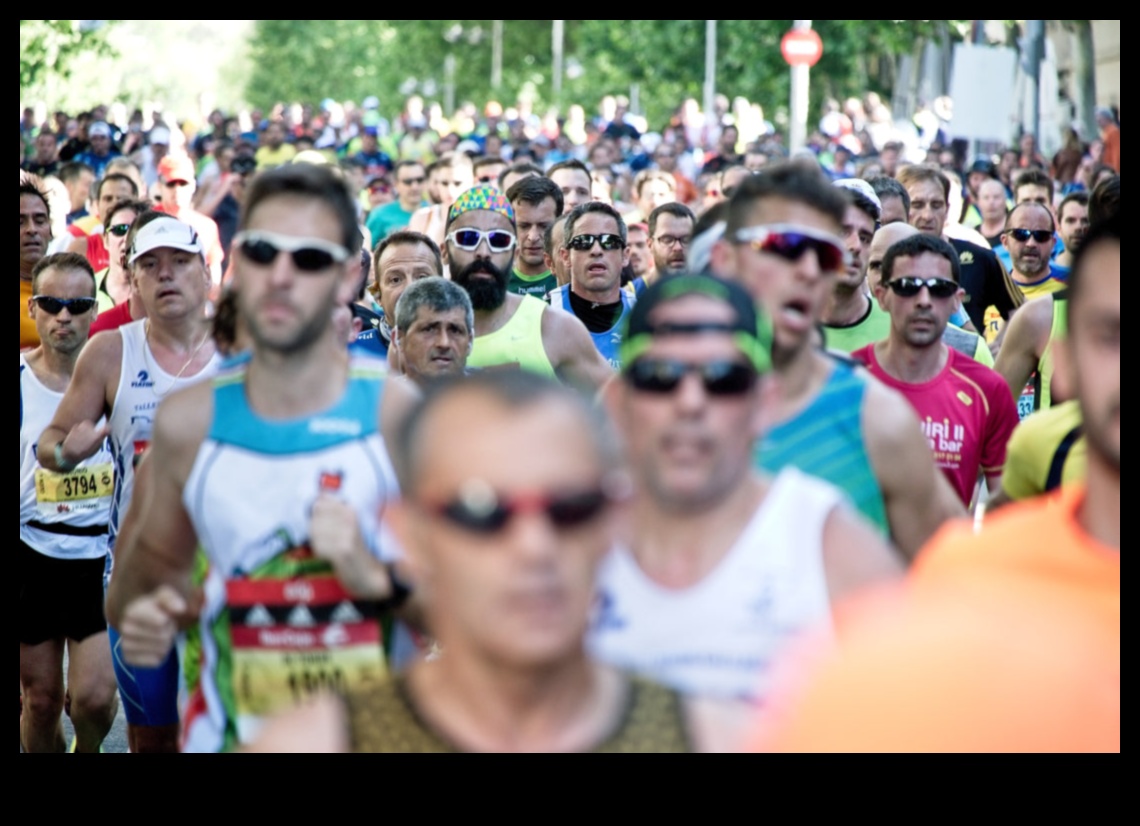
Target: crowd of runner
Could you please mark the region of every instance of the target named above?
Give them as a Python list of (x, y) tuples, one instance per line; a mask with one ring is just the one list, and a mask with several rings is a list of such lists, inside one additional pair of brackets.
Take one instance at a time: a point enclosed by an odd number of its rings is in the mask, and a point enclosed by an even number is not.
[(1112, 110), (1097, 111), (1098, 136), (1069, 135), (1050, 161), (1028, 134), (1014, 147), (971, 158), (941, 99), (900, 125), (876, 95), (827, 104), (807, 147), (790, 155), (758, 104), (720, 99), (711, 114), (688, 101), (657, 131), (613, 97), (591, 119), (576, 105), (563, 117), (493, 103), (450, 115), (414, 96), (396, 118), (384, 118), (375, 99), (208, 116), (201, 125), (100, 107), (77, 116), (26, 109), (21, 124), (21, 750), (98, 752), (121, 706), (131, 751), (356, 751), (1119, 750), (1120, 127)]

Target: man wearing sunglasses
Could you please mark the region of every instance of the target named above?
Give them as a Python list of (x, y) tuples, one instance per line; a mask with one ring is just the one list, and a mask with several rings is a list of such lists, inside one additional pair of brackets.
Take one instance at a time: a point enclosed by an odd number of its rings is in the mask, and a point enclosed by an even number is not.
[[(149, 202), (126, 200), (111, 206), (105, 217), (104, 237), (109, 261), (105, 269), (96, 272), (100, 315), (130, 300), (133, 293), (126, 264), (127, 236), (135, 220), (150, 209)], [(127, 323), (136, 317), (142, 317), (143, 309), (136, 296), (135, 302), (138, 306), (129, 307), (121, 323)], [(100, 329), (93, 328), (97, 333)]]
[(587, 328), (572, 314), (554, 310), (537, 298), (510, 293), (507, 288), (517, 238), (514, 211), (506, 197), (494, 187), (481, 184), (463, 193), (449, 209), (446, 240), (443, 251), (452, 280), (468, 291), (475, 314), (475, 342), (467, 366), (481, 368), (509, 366), (552, 377), (556, 376), (592, 391), (597, 389), (613, 374), (610, 367), (595, 348)]
[(86, 258), (73, 252), (42, 257), (32, 272), (33, 295), (26, 310), (37, 326), (42, 344), (21, 357), (20, 411), (21, 461), (21, 525), (18, 549), (20, 670), (22, 696), (21, 745), (26, 753), (64, 751), (61, 717), (64, 705), (64, 652), (68, 655), (67, 690), (71, 698), (70, 715), (75, 731), (74, 751), (95, 753), (112, 725), (116, 704), (116, 691), (103, 608), (103, 576), (106, 559), (108, 522), (114, 471), (106, 445), (68, 473), (48, 472), (38, 461), (40, 433), (51, 420), (70, 381), (95, 314), (94, 277)]
[(371, 244), (373, 248), (393, 232), (408, 227), (413, 214), (424, 204), (423, 194), (426, 177), (424, 167), (420, 162), (405, 160), (397, 163), (393, 173), (397, 196), (396, 200), (376, 208), (369, 214), (366, 222), (371, 238)]
[[(74, 376), (50, 426), (41, 437), (41, 464), (53, 471), (66, 472), (95, 453), (109, 436), (116, 471), (109, 531), (110, 550), (117, 553), (117, 540), (134, 489), (135, 471), (153, 436), (155, 411), (163, 399), (176, 390), (214, 374), (218, 363), (205, 310), (209, 282), (200, 238), (193, 228), (163, 213), (152, 211), (138, 218), (129, 233), (127, 263), (146, 317), (94, 338), (86, 348)], [(131, 670), (117, 657), (115, 663), (128, 725), (128, 738), (133, 752), (177, 752), (178, 728), (178, 661), (173, 655), (154, 668)], [(113, 650), (120, 649), (114, 622), (110, 623)], [(105, 416), (106, 425), (96, 425)]]
[(574, 314), (588, 328), (595, 347), (613, 368), (620, 368), (621, 325), (636, 300), (630, 292), (621, 288), (621, 270), (628, 262), (625, 224), (618, 211), (608, 204), (592, 201), (576, 208), (570, 213), (565, 226), (566, 241), (560, 254), (570, 274), (570, 283), (551, 292), (548, 297), (551, 307)]
[(1055, 239), (1055, 225), (1053, 215), (1049, 208), (1033, 201), (1026, 201), (1015, 206), (1008, 216), (1001, 242), (1009, 253), (1012, 264), (1010, 275), (1020, 291), (1028, 300), (1062, 290), (1066, 286), (1060, 274), (1054, 270), (1051, 260)]
[(624, 340), (621, 379), (606, 386), (605, 401), (623, 436), (636, 490), (630, 546), (619, 547), (603, 565), (599, 579), (599, 610), (591, 631), (591, 649), (600, 659), (650, 675), (675, 688), (708, 697), (763, 699), (772, 665), (790, 634), (829, 621), (831, 604), (861, 587), (900, 575), (900, 563), (883, 540), (846, 506), (842, 491), (790, 467), (771, 479), (753, 470), (751, 447), (759, 433), (770, 369), (771, 328), (743, 287), (709, 276), (678, 275), (646, 288), (630, 316)]
[(743, 181), (729, 204), (724, 238), (713, 247), (713, 271), (740, 283), (771, 314), (774, 332), (773, 367), (779, 379), (779, 396), (768, 408), (769, 425), (753, 458), (765, 470), (774, 474), (789, 464), (842, 488), (859, 511), (894, 542), (909, 560), (946, 519), (965, 514), (949, 486), (936, 470), (914, 413), (904, 398), (815, 347), (816, 326), (834, 278), (841, 272), (847, 260), (839, 234), (849, 201), (813, 167), (792, 162), (770, 166)]
[(134, 181), (123, 173), (108, 173), (96, 186), (95, 214), (92, 216), (94, 223), (89, 234), (84, 234), (78, 223), (71, 224), (68, 231), (77, 236), (68, 244), (68, 250), (85, 256), (97, 273), (108, 265), (109, 251), (105, 243), (105, 236), (109, 210), (116, 204), (122, 201), (137, 199), (139, 195), (138, 189)]
[[(261, 750), (331, 749), (364, 752), (663, 752), (730, 748), (733, 730), (708, 715), (716, 707), (705, 701), (683, 699), (663, 687), (589, 659), (583, 639), (595, 598), (595, 573), (618, 536), (628, 486), (608, 424), (587, 400), (549, 380), (519, 371), (484, 371), (467, 378), (435, 383), (402, 426), (397, 466), (403, 497), (389, 508), (388, 518), (406, 552), (409, 572), (425, 599), (426, 620), (445, 654), (434, 660), (419, 659), (394, 679), (368, 685), (341, 698), (325, 695), (313, 706), (271, 724)], [(542, 450), (520, 450), (520, 445), (542, 445)]]
[(963, 504), (970, 506), (980, 470), (992, 492), (999, 489), (1007, 442), (1018, 422), (1017, 409), (1000, 374), (947, 346), (941, 337), (961, 298), (958, 257), (953, 247), (938, 238), (918, 234), (890, 246), (883, 260), (879, 301), (892, 318), (888, 338), (851, 354), (888, 386), (902, 393), (916, 410), (935, 461), (954, 488)]
[[(234, 281), (239, 316), (252, 344), (251, 357), (218, 382), (203, 383), (171, 397), (158, 412), (144, 495), (151, 507), (132, 509), (108, 597), (108, 611), (123, 633), (123, 658), (140, 668), (162, 662), (179, 623), (201, 619), (204, 655), (199, 696), (191, 701), (185, 720), (187, 750), (227, 749), (248, 737), (261, 716), (326, 684), (352, 685), (362, 674), (384, 672), (378, 601), (396, 595), (386, 565), (381, 562), (380, 510), (396, 491), (380, 423), (407, 405), (409, 389), (402, 379), (385, 380), (376, 360), (351, 358), (332, 321), (334, 308), (346, 305), (357, 287), (358, 273), (348, 262), (358, 257), (361, 240), (352, 196), (329, 168), (297, 163), (262, 173), (252, 182), (235, 247)], [(201, 612), (187, 585), (199, 544), (210, 562)]]

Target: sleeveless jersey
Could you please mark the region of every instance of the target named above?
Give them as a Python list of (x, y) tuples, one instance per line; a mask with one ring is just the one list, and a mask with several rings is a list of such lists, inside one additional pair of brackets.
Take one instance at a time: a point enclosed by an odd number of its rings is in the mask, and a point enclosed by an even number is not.
[(1051, 491), (1063, 485), (1083, 482), (1086, 474), (1087, 460), (1087, 442), (1083, 434), (1081, 411), (1077, 400), (1070, 400), (1034, 414), (1020, 423), (1009, 440), (1001, 482), (1002, 489), (1011, 499), (1020, 500)]
[[(616, 371), (622, 369), (619, 354), (624, 324), (637, 299), (627, 291), (621, 290), (622, 311), (614, 324), (609, 330), (598, 333), (590, 332), (595, 348)], [(548, 298), (550, 306), (573, 314), (569, 295), (570, 285), (565, 285), (549, 293)]]
[(186, 721), (188, 751), (219, 751), (251, 739), (264, 716), (321, 688), (348, 689), (364, 678), (384, 675), (379, 604), (352, 599), (326, 562), (315, 557), (308, 546), (310, 511), (317, 496), (326, 491), (346, 501), (356, 511), (363, 537), (376, 557), (396, 555), (392, 547), (381, 548), (381, 509), (398, 492), (394, 474), (378, 425), (385, 365), (375, 359), (353, 358), (342, 398), (324, 412), (294, 419), (270, 420), (258, 416), (248, 405), (245, 389), (246, 364), (239, 365), (214, 379), (214, 419), (195, 460), (183, 492), (183, 502), (209, 563), (201, 621), (202, 651), (200, 693), (192, 698)]
[[(399, 677), (377, 683), (346, 697), (350, 742), (355, 753), (453, 753), (461, 750), (431, 728), (421, 717), (408, 694), (406, 683)], [(672, 753), (692, 751), (680, 698), (674, 691), (638, 678), (629, 680), (629, 696), (621, 718), (612, 734), (590, 751), (596, 753)]]
[(800, 631), (830, 619), (830, 605), (822, 557), (822, 534), (826, 518), (843, 500), (839, 491), (790, 467), (777, 475), (764, 501), (724, 558), (699, 582), (685, 590), (661, 587), (644, 574), (630, 550), (619, 547), (604, 560), (598, 579), (596, 611), (588, 639), (590, 652), (600, 660), (641, 673), (687, 694), (758, 701), (765, 695), (771, 666), (788, 640)]
[(535, 373), (554, 378), (556, 373), (545, 351), (542, 335), (542, 314), (547, 311), (547, 305), (540, 299), (525, 295), (513, 315), (503, 327), (491, 333), (475, 338), (472, 350), (467, 360), (467, 367), (478, 369), (511, 365)]
[(128, 508), (133, 489), (134, 471), (152, 437), (154, 416), (160, 401), (172, 392), (212, 376), (217, 370), (219, 362), (217, 354), (198, 374), (176, 378), (162, 369), (154, 358), (145, 337), (145, 319), (143, 319), (118, 327), (122, 340), (122, 354), (119, 384), (109, 420), (111, 431), (110, 439), (115, 473), (115, 488), (111, 506), (110, 525), (110, 545), (112, 551), (119, 528)]
[(1052, 349), (1056, 340), (1063, 337), (1067, 334), (1067, 307), (1068, 293), (1067, 289), (1053, 293), (1052, 312), (1052, 323), (1048, 343), (1039, 361), (1038, 370), (1039, 384), (1035, 409), (1047, 409), (1052, 406), (1051, 385), (1054, 372), (1054, 362)]
[(837, 360), (828, 381), (808, 407), (792, 419), (781, 423), (762, 436), (755, 447), (754, 464), (772, 475), (790, 465), (830, 483), (846, 493), (857, 510), (861, 513), (886, 536), (890, 530), (881, 488), (872, 468), (865, 446), (862, 428), (862, 411), (867, 379), (859, 375), (851, 365)]
[(63, 395), (44, 386), (21, 354), (20, 359), (20, 390), (21, 512), (20, 539), (39, 553), (59, 559), (97, 559), (107, 555), (107, 525), (113, 488), (113, 468), (106, 441), (99, 451), (67, 473), (55, 473), (39, 466), (37, 440), (52, 420)]

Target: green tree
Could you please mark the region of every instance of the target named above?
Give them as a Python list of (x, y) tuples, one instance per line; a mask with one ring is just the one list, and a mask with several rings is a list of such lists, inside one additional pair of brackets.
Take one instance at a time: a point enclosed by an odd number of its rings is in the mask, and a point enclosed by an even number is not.
[(20, 78), (22, 91), (34, 90), (41, 85), (47, 75), (52, 74), (66, 78), (70, 73), (72, 63), (77, 56), (90, 53), (113, 54), (106, 38), (112, 24), (118, 22), (109, 20), (95, 21), (65, 20), (20, 20)]

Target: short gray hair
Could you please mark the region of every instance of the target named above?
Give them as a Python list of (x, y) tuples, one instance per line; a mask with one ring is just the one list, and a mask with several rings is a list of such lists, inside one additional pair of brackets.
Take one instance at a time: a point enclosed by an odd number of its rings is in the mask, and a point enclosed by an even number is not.
[(437, 276), (433, 276), (412, 282), (401, 295), (397, 302), (395, 310), (395, 320), (397, 329), (405, 335), (418, 316), (420, 308), (426, 306), (436, 312), (445, 312), (458, 308), (464, 311), (469, 334), (474, 337), (474, 314), (470, 298), (466, 290), (448, 279)]

